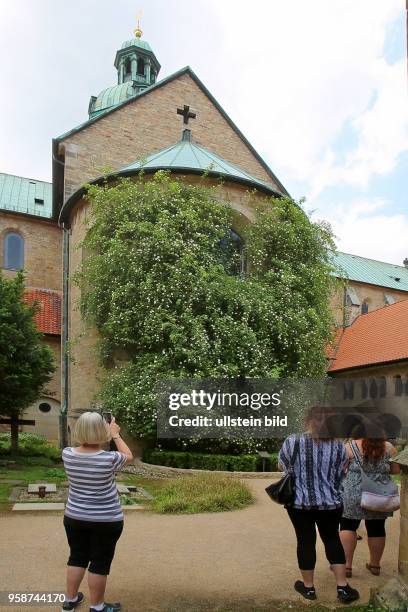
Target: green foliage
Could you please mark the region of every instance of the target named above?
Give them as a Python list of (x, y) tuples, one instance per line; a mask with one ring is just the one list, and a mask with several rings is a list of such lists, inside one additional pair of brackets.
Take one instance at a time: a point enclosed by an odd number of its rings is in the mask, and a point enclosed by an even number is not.
[(66, 480), (66, 475), (63, 467), (48, 467), (50, 460), (39, 457), (19, 457), (16, 460), (17, 466), (6, 468), (0, 467), (0, 478), (5, 479), (20, 480), (26, 483), (30, 483), (38, 481), (51, 482), (57, 482), (62, 480)]
[(245, 238), (249, 269), (245, 275), (233, 275), (237, 254), (232, 246), (225, 249), (225, 236), (229, 236), (234, 220), (232, 208), (220, 198), (216, 188), (189, 186), (161, 172), (151, 180), (119, 179), (115, 185), (88, 186), (90, 208), (87, 234), (82, 247), (87, 256), (76, 279), (81, 288), (81, 306), (84, 317), (96, 326), (100, 335), (100, 355), (106, 374), (100, 400), (134, 436), (154, 439), (156, 432), (156, 400), (154, 389), (157, 379), (177, 378), (275, 378), (279, 376), (317, 376), (325, 373), (325, 344), (330, 336), (330, 315), (328, 301), (331, 288), (327, 250), (333, 247), (329, 229), (319, 224), (311, 223), (296, 203), (288, 199), (271, 199), (262, 207), (258, 204), (255, 223), (247, 229)]
[(137, 502), (135, 500), (128, 496), (121, 496), (121, 505), (124, 506), (131, 505), (135, 505)]
[(252, 263), (251, 276), (253, 282), (269, 294), (265, 305), (269, 306), (268, 312), (263, 313), (269, 332), (270, 349), (278, 352), (282, 376), (293, 377), (317, 377), (325, 374), (326, 366), (325, 346), (330, 338), (333, 321), (330, 306), (330, 298), (337, 281), (330, 273), (334, 269), (330, 262), (330, 255), (335, 248), (330, 227), (324, 222), (312, 223), (300, 207), (288, 198), (276, 199), (271, 202), (258, 204), (256, 221), (248, 228), (246, 239), (248, 255)]
[(189, 514), (207, 512), (218, 512), (244, 508), (253, 502), (253, 497), (248, 487), (237, 479), (225, 477), (213, 474), (205, 474), (193, 477), (189, 476), (172, 480), (165, 484), (157, 493), (152, 506), (154, 511), (162, 513)]
[(256, 472), (259, 466), (259, 458), (255, 455), (227, 455), (207, 454), (201, 453), (155, 450), (144, 452), (143, 459), (147, 462), (153, 464), (181, 468), (226, 471), (241, 471)]
[[(39, 435), (24, 432), (19, 434), (19, 453), (23, 458), (42, 457), (50, 459), (54, 462), (58, 462), (61, 461), (61, 451), (46, 440), (46, 438)], [(0, 433), (0, 456), (6, 456), (11, 454), (11, 437), (10, 433)]]
[[(7, 279), (0, 270), (0, 415), (7, 415), (14, 417), (18, 415), (38, 398), (44, 385), (50, 380), (55, 369), (55, 365), (51, 349), (41, 342), (42, 334), (37, 331), (33, 318), (37, 308), (36, 304), (28, 305), (23, 302), (24, 286), (24, 273), (18, 273), (14, 279)], [(13, 426), (13, 450), (16, 450), (17, 427)]]

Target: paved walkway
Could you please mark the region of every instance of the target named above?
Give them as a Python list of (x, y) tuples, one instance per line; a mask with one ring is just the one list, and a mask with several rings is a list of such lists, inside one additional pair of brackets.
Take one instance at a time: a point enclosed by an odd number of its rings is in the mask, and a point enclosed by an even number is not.
[[(284, 509), (270, 502), (263, 490), (268, 482), (261, 480), (246, 480), (257, 496), (257, 502), (247, 509), (235, 512), (194, 515), (164, 516), (143, 512), (129, 513), (126, 517), (124, 534), (119, 542), (107, 592), (108, 601), (121, 600), (124, 612), (242, 610), (251, 611), (258, 610), (299, 609), (300, 597), (292, 591), (293, 582), (298, 578), (296, 563), (294, 534)], [(15, 513), (0, 516), (0, 590), (21, 591), (43, 590), (54, 591), (63, 590), (67, 549), (61, 514), (43, 514), (22, 515)], [(399, 516), (388, 520), (388, 537), (381, 578), (375, 578), (364, 568), (367, 557), (366, 540), (359, 542), (355, 562), (355, 578), (350, 582), (361, 591), (362, 603), (368, 601), (370, 588), (396, 574)], [(320, 603), (331, 606), (335, 603), (334, 581), (319, 543), (316, 585)], [(30, 608), (8, 607), (3, 610), (26, 611)], [(53, 607), (35, 607), (37, 611), (51, 611)], [(278, 607), (275, 600), (286, 600), (284, 608)]]

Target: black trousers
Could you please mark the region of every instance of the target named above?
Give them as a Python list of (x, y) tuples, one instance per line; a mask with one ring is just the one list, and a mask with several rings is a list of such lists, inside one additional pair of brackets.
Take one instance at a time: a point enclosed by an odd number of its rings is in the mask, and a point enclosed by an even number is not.
[[(365, 525), (368, 537), (386, 537), (385, 526), (385, 519), (365, 519)], [(354, 519), (342, 518), (340, 525), (340, 530), (353, 531), (357, 531), (361, 521), (358, 519)]]
[(114, 555), (116, 544), (123, 530), (123, 521), (107, 522), (96, 522), (79, 520), (64, 516), (64, 525), (70, 549), (70, 554), (67, 565), (71, 566), (87, 568), (90, 572), (101, 575), (108, 575)]
[(287, 511), (296, 533), (297, 541), (297, 555), (299, 568), (302, 570), (314, 570), (316, 562), (316, 525), (325, 548), (326, 557), (330, 564), (345, 564), (345, 556), (339, 535), (339, 528), (342, 512), (342, 508), (331, 510), (323, 510), (305, 509), (287, 508)]

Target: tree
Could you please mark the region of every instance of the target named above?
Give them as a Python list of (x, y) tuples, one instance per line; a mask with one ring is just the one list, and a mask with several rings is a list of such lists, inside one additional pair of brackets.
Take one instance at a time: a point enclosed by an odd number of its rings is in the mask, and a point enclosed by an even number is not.
[(11, 417), (11, 450), (14, 454), (18, 449), (18, 417), (23, 411), (38, 398), (43, 387), (50, 379), (55, 369), (52, 350), (41, 342), (42, 334), (38, 332), (33, 318), (36, 311), (36, 304), (30, 305), (23, 302), (24, 288), (24, 275), (20, 271), (14, 279), (6, 279), (0, 270), (0, 415)]
[[(256, 208), (256, 221), (245, 232), (246, 251), (249, 264), (247, 273), (235, 275), (237, 253), (229, 238), (233, 224), (233, 212), (228, 203), (222, 201), (216, 187), (190, 186), (160, 171), (152, 180), (118, 179), (114, 185), (88, 185), (88, 198), (90, 203), (89, 230), (82, 246), (87, 255), (76, 279), (82, 289), (81, 305), (83, 316), (98, 328), (101, 340), (99, 346), (101, 358), (106, 367), (106, 375), (101, 394), (102, 402), (124, 422), (131, 433), (140, 437), (154, 436), (156, 408), (154, 385), (159, 378), (275, 378), (279, 376), (316, 376), (325, 374), (325, 347), (331, 332), (329, 301), (332, 286), (328, 253), (333, 247), (330, 229), (322, 224), (311, 223), (299, 206), (288, 198), (280, 199), (272, 198)], [(114, 356), (126, 354), (126, 364), (118, 364)]]

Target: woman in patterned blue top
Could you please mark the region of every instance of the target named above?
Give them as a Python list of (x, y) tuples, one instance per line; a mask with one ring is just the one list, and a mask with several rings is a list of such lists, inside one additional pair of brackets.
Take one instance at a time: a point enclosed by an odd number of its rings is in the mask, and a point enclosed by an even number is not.
[(337, 596), (340, 601), (347, 603), (358, 599), (359, 593), (347, 583), (346, 574), (345, 556), (339, 535), (339, 525), (342, 514), (342, 481), (348, 462), (346, 450), (342, 441), (321, 435), (320, 432), (327, 431), (325, 425), (328, 414), (324, 408), (314, 407), (308, 410), (306, 417), (306, 433), (289, 436), (284, 442), (279, 455), (279, 467), (287, 473), (292, 463), (295, 483), (295, 496), (293, 504), (286, 508), (296, 533), (298, 563), (303, 579), (295, 582), (294, 589), (307, 599), (316, 599), (316, 592), (314, 586), (314, 572), (316, 560), (316, 525), (325, 548), (325, 553), (337, 582)]

